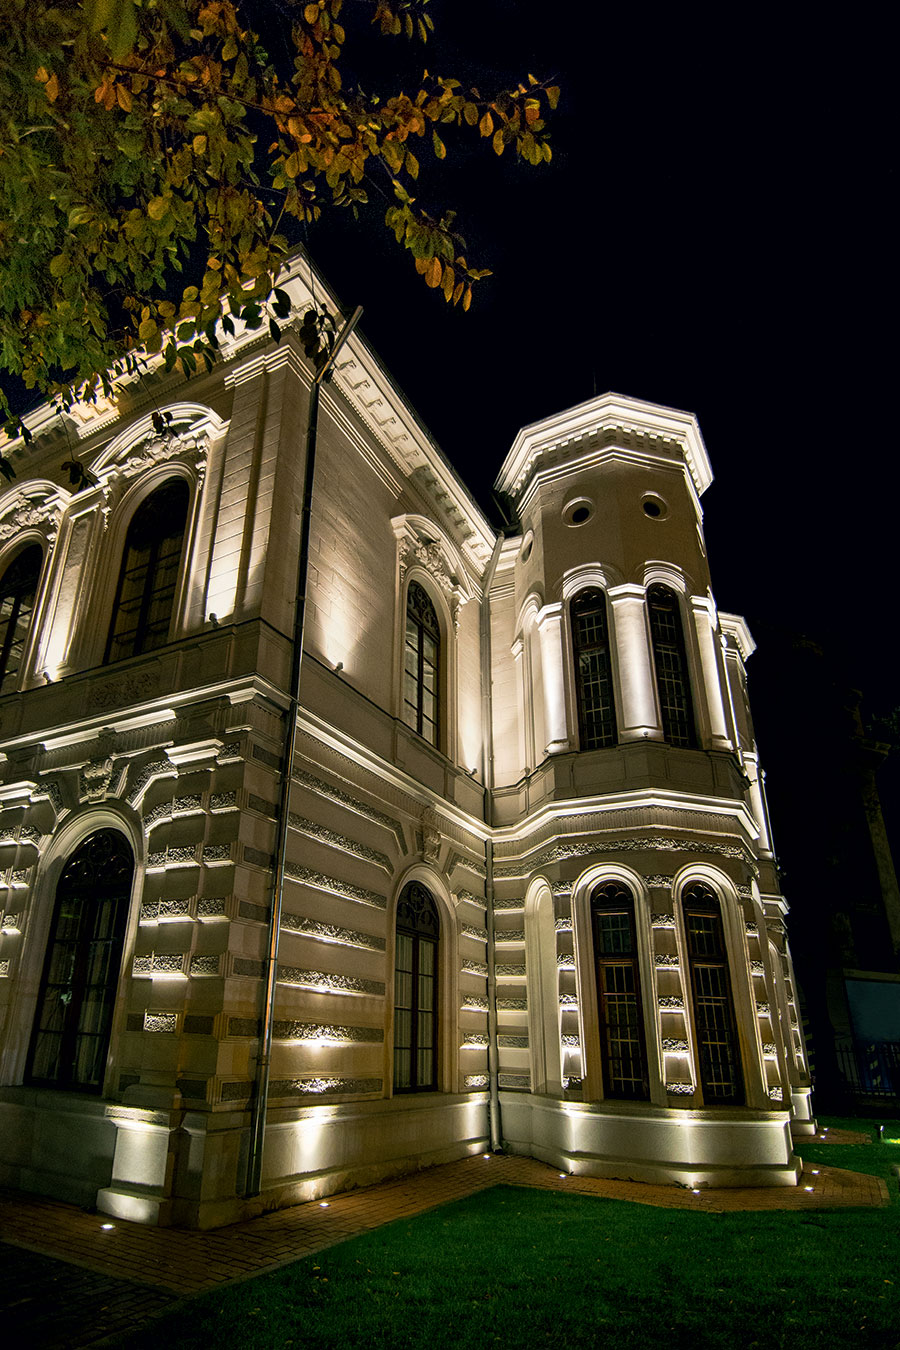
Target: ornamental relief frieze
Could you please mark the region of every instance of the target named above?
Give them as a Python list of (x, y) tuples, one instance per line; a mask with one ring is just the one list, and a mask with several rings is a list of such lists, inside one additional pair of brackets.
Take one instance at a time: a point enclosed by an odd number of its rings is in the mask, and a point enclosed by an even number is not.
[(0, 543), (29, 529), (38, 530), (49, 545), (53, 544), (57, 536), (63, 507), (56, 488), (28, 493), (18, 492), (8, 501), (0, 514)]
[(109, 476), (101, 487), (100, 502), (104, 531), (131, 481), (149, 469), (164, 463), (181, 463), (191, 468), (197, 479), (198, 492), (202, 485), (206, 471), (210, 440), (207, 431), (181, 431), (153, 432), (130, 449), (126, 458), (108, 467)]

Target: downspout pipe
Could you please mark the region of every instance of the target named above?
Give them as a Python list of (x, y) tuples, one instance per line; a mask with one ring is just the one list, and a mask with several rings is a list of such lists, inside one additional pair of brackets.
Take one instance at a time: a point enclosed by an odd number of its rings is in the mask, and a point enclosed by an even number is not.
[(269, 1086), (270, 1064), (277, 978), (277, 965), (283, 901), (290, 797), (295, 758), (309, 563), (309, 554), (320, 388), (331, 371), (338, 353), (355, 328), (362, 314), (362, 308), (358, 306), (340, 330), (326, 361), (317, 369), (311, 385), (307, 420), (299, 549), (290, 684), (290, 699), (286, 715), (283, 763), (284, 767), (278, 805), (277, 830), (268, 937), (263, 1011), (254, 1095), (252, 1101), (251, 1129), (247, 1166), (246, 1197), (260, 1194)]
[(486, 892), (486, 927), (488, 938), (488, 1043), (490, 1147), (492, 1152), (502, 1152), (502, 1126), (499, 1096), (499, 1073), (497, 991), (495, 959), (493, 852), (493, 807), (494, 763), (492, 717), (492, 667), (489, 593), (507, 531), (501, 529), (484, 577), (482, 590), (481, 635), (482, 716), (484, 755), (484, 819), (489, 831), (485, 842)]

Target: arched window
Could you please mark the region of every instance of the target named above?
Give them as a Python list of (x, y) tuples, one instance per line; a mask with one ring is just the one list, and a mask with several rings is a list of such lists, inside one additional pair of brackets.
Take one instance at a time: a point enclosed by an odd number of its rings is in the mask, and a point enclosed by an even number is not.
[(163, 646), (168, 640), (188, 510), (189, 490), (184, 479), (173, 478), (147, 497), (134, 514), (127, 533), (104, 662), (114, 662)]
[(437, 746), (439, 738), (439, 695), (440, 631), (435, 608), (423, 587), (414, 581), (409, 584), (407, 598), (404, 667), (403, 720), (433, 746)]
[(27, 637), (34, 609), (35, 598), (43, 560), (41, 545), (33, 544), (21, 551), (7, 568), (0, 583), (0, 695), (16, 690)]
[(710, 889), (702, 883), (694, 883), (685, 890), (682, 901), (689, 963), (701, 1085), (705, 1104), (740, 1104), (745, 1100), (727, 957), (719, 901)]
[(580, 749), (587, 750), (616, 745), (617, 738), (606, 602), (603, 592), (597, 589), (589, 589), (580, 593), (572, 602), (571, 615), (580, 740)]
[(397, 910), (395, 958), (394, 1051), (393, 1085), (396, 1092), (431, 1091), (437, 1088), (438, 1018), (437, 1014), (438, 958), (440, 923), (436, 905), (429, 891), (417, 882), (409, 882), (401, 892)]
[(131, 848), (120, 832), (106, 828), (89, 836), (65, 865), (57, 886), (55, 904), (25, 1077), (29, 1082), (71, 1090), (100, 1092), (103, 1083), (134, 864)]
[(598, 998), (599, 1028), (603, 1074), (604, 1095), (608, 1097), (644, 1100), (650, 1098), (641, 999), (633, 895), (617, 881), (597, 886), (591, 896), (591, 909)]
[(653, 585), (648, 592), (648, 605), (657, 687), (662, 719), (664, 738), (673, 745), (690, 748), (696, 746), (696, 735), (688, 669), (681, 616), (676, 594), (663, 585)]

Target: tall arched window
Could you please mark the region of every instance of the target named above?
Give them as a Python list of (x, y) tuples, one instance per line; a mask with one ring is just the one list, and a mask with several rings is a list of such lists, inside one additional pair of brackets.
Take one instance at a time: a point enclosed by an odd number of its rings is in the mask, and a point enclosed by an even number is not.
[(396, 931), (395, 966), (393, 1087), (395, 1092), (436, 1091), (438, 1075), (438, 1024), (437, 1005), (440, 922), (435, 901), (427, 889), (417, 882), (410, 882), (404, 888), (398, 901)]
[(106, 662), (115, 662), (162, 646), (168, 641), (189, 502), (189, 489), (184, 479), (173, 478), (146, 498), (133, 515), (127, 533), (105, 657)]
[(57, 886), (53, 916), (28, 1059), (27, 1082), (73, 1090), (100, 1092), (103, 1083), (134, 864), (132, 852), (122, 833), (106, 828), (89, 836), (65, 865)]
[(655, 585), (648, 590), (648, 605), (657, 687), (662, 719), (664, 738), (673, 745), (690, 748), (696, 746), (696, 734), (684, 637), (677, 596), (667, 586)]
[(33, 613), (36, 593), (43, 561), (43, 552), (40, 545), (33, 544), (21, 551), (5, 571), (0, 582), (0, 694), (11, 692), (17, 688), (24, 650)]
[(580, 593), (572, 602), (571, 615), (580, 740), (580, 749), (587, 750), (615, 745), (617, 738), (609, 637), (605, 595), (598, 589), (589, 589)]
[(701, 883), (694, 883), (685, 889), (682, 900), (688, 953), (701, 1085), (705, 1104), (740, 1104), (745, 1100), (726, 949), (719, 901), (709, 887)]
[(617, 881), (597, 886), (590, 897), (598, 997), (599, 1028), (604, 1093), (606, 1097), (646, 1100), (650, 1097), (641, 999), (633, 895)]
[(439, 697), (440, 629), (435, 608), (423, 587), (414, 581), (409, 584), (407, 597), (404, 666), (403, 717), (405, 722), (432, 745), (437, 746), (439, 739)]

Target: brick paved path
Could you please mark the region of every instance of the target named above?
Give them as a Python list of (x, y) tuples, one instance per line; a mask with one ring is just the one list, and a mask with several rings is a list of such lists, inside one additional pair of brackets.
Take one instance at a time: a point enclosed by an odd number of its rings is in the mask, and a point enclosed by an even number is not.
[(808, 1167), (798, 1187), (704, 1190), (561, 1175), (553, 1169), (528, 1157), (478, 1156), (334, 1196), (327, 1202), (310, 1202), (211, 1232), (153, 1228), (92, 1214), (49, 1199), (0, 1191), (0, 1256), (12, 1251), (15, 1259), (0, 1269), (0, 1302), (13, 1310), (5, 1322), (4, 1347), (80, 1347), (133, 1328), (183, 1297), (287, 1264), (348, 1238), (498, 1184), (528, 1186), (709, 1213), (888, 1205), (887, 1185), (877, 1178), (825, 1166)]

